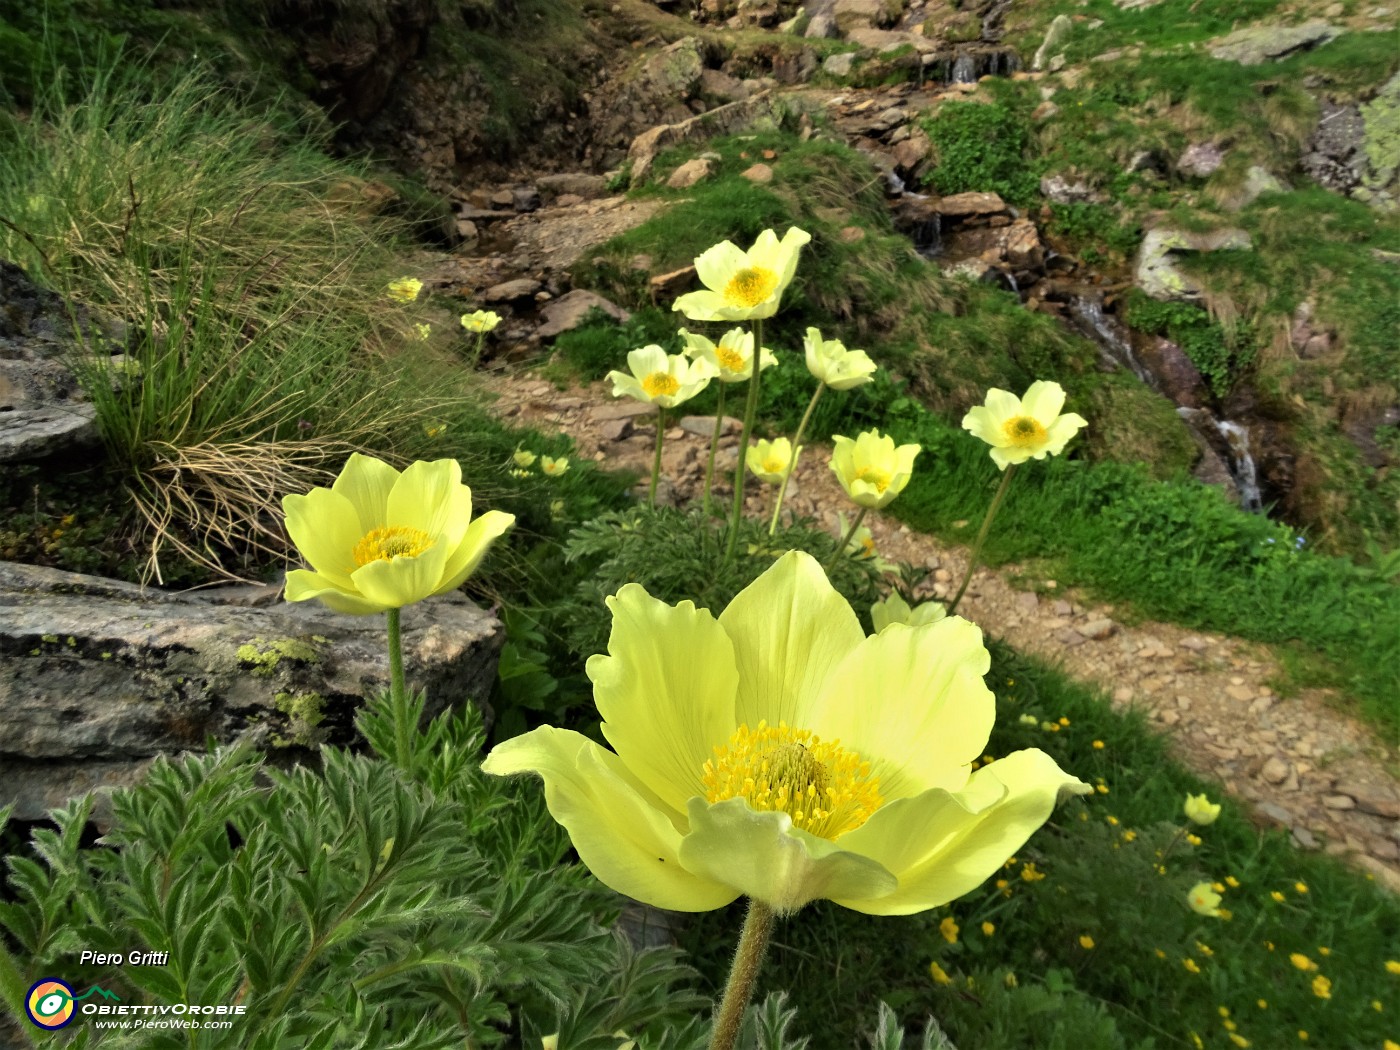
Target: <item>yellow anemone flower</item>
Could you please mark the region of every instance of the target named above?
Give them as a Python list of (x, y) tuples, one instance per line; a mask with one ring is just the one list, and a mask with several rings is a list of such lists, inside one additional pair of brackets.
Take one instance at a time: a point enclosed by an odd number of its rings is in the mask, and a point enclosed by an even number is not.
[(714, 376), (714, 368), (704, 359), (693, 361), (682, 355), (667, 355), (659, 345), (653, 344), (629, 352), (627, 360), (631, 375), (617, 370), (609, 372), (607, 378), (613, 382), (613, 397), (628, 395), (637, 400), (667, 408), (675, 407), (702, 391)]
[(468, 332), (477, 333), (486, 333), (495, 329), (503, 319), (493, 311), (478, 310), (469, 314), (463, 314), (460, 319), (460, 323)]
[(537, 773), (543, 776), (546, 802), (590, 870), (611, 888), (656, 907), (685, 911), (711, 911), (744, 894), (787, 914), (818, 898), (869, 914), (917, 913), (960, 897), (984, 881), (1048, 818), (1059, 792), (1089, 790), (1038, 749), (1017, 752), (972, 772), (970, 763), (984, 752), (995, 713), (993, 696), (982, 681), (991, 663), (977, 626), (959, 617), (866, 637), (853, 610), (808, 553), (790, 550), (736, 597), (718, 617), (686, 600), (671, 607), (630, 583), (606, 601), (613, 617), (607, 655), (593, 655), (586, 664), (610, 751), (577, 732), (544, 726), (494, 747), (482, 767), (491, 774)]
[(781, 484), (788, 473), (794, 468), (803, 446), (799, 446), (794, 453), (789, 440), (784, 436), (771, 441), (760, 439), (751, 444), (744, 455), (748, 469), (762, 480), (774, 484)]
[[(880, 557), (869, 526), (860, 525), (847, 543), (844, 553), (859, 561), (869, 560), (880, 572), (897, 572), (899, 567)], [(844, 513), (838, 511), (838, 534), (845, 537), (850, 531), (850, 524)]]
[(554, 477), (560, 476), (567, 472), (570, 465), (567, 457), (554, 457), (543, 455), (540, 461), (541, 469), (544, 474)]
[(1209, 882), (1201, 882), (1192, 887), (1187, 896), (1188, 905), (1198, 914), (1211, 917), (1219, 917), (1220, 911), (1221, 895), (1213, 890)]
[(528, 468), (534, 464), (537, 458), (536, 454), (530, 451), (517, 448), (517, 449), (512, 455), (512, 459), (519, 468)]
[(870, 381), (877, 366), (863, 350), (848, 350), (840, 340), (824, 340), (819, 329), (810, 326), (806, 331), (804, 342), (805, 357), (808, 371), (822, 383), (835, 390), (846, 390)]
[(941, 620), (947, 615), (942, 604), (936, 601), (928, 601), (913, 607), (895, 590), (885, 599), (871, 605), (871, 616), (874, 629), (877, 634), (883, 631), (892, 624), (904, 624), (910, 626), (919, 626)]
[(1205, 794), (1187, 796), (1185, 801), (1184, 808), (1185, 815), (1193, 822), (1199, 825), (1206, 826), (1214, 823), (1221, 812), (1221, 805), (1211, 803)]
[(771, 317), (778, 311), (781, 297), (793, 278), (800, 248), (812, 239), (807, 232), (793, 226), (780, 241), (771, 228), (760, 233), (751, 249), (745, 252), (728, 240), (713, 246), (695, 259), (696, 274), (707, 289), (680, 296), (673, 304), (673, 309), (696, 321), (739, 321)]
[(416, 300), (422, 288), (422, 281), (406, 276), (390, 282), (387, 287), (387, 297), (393, 301), (401, 303), (410, 303)]
[(1065, 398), (1063, 389), (1055, 382), (1037, 381), (1030, 385), (1023, 400), (1007, 391), (994, 388), (988, 392), (985, 404), (968, 410), (962, 422), (962, 427), (991, 445), (991, 456), (1000, 469), (1032, 458), (1043, 459), (1049, 454), (1059, 454), (1079, 429), (1088, 423), (1076, 413), (1060, 414)]
[(857, 505), (872, 509), (883, 508), (902, 492), (911, 477), (914, 460), (922, 449), (918, 444), (909, 444), (896, 447), (892, 438), (880, 435), (878, 429), (860, 433), (856, 440), (833, 434), (834, 449), (830, 465), (845, 491)]
[[(734, 383), (749, 379), (752, 374), (754, 337), (752, 333), (737, 327), (724, 334), (717, 345), (704, 336), (682, 328), (677, 331), (686, 344), (683, 352), (693, 359), (702, 359), (711, 365), (719, 382)], [(761, 369), (767, 369), (777, 364), (777, 358), (769, 348), (763, 347), (761, 358)]]
[(314, 488), (306, 495), (290, 494), (282, 500), (288, 534), (312, 569), (295, 569), (287, 573), (286, 597), (289, 602), (317, 598), (336, 612), (367, 614), (403, 607), (433, 595), (454, 591), (473, 572), (493, 541), (514, 524), (514, 515), (493, 510), (471, 520), (471, 490), (461, 482), (460, 464), (452, 459), (416, 462), (401, 472), (381, 461), (354, 453), (330, 488)]

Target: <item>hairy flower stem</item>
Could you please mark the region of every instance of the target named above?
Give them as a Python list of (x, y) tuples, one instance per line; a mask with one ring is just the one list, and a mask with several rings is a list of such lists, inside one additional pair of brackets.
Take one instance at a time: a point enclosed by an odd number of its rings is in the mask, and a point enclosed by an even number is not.
[(1016, 470), (1017, 464), (1009, 464), (1003, 472), (1001, 481), (975, 540), (972, 548), (966, 573), (956, 594), (947, 610), (947, 616), (953, 616), (968, 586), (993, 520), (998, 512), (1008, 490), (1011, 479)]
[(707, 523), (711, 505), (711, 487), (718, 442), (721, 432), (724, 415), (725, 397), (725, 385), (721, 383), (718, 388), (716, 418), (708, 458), (703, 496), (703, 509)]
[(395, 760), (400, 769), (407, 771), (410, 767), (412, 754), (412, 736), (417, 727), (408, 725), (408, 708), (403, 664), (400, 619), (401, 609), (394, 608), (386, 611), (388, 630), (391, 710), (394, 718)]
[(759, 397), (762, 356), (762, 319), (754, 319), (752, 323), (754, 339), (751, 374), (736, 468), (734, 487), (734, 500), (727, 544), (723, 560), (726, 564), (732, 559), (737, 545), (740, 521), (743, 509), (744, 486), (746, 475), (746, 456)]
[(653, 468), (649, 491), (649, 507), (654, 509), (658, 481), (662, 460), (662, 453), (665, 425), (664, 407), (657, 405), (657, 432)]
[(723, 997), (716, 1015), (708, 1050), (732, 1050), (739, 1034), (744, 1013), (752, 997), (756, 979), (764, 959), (773, 928), (775, 913), (769, 905), (751, 899), (749, 907)]
[(801, 440), (815, 407), (825, 388), (825, 384), (820, 381), (803, 415), (791, 444), (791, 460), (789, 468), (785, 473), (778, 491), (774, 511), (769, 530), (769, 537), (773, 536), (778, 522), (781, 508), (788, 483), (796, 465), (797, 455)]
[[(25, 977), (6, 947), (4, 940), (0, 938), (0, 1000), (17, 1022), (25, 1015), (25, 1003), (28, 985)], [(22, 1046), (36, 1046), (33, 1039), (16, 1023), (12, 1030), (23, 1040)]]
[(860, 526), (868, 510), (867, 507), (862, 506), (845, 535), (840, 542), (835, 553), (825, 566), (824, 570), (828, 576), (838, 561), (844, 556), (846, 549)]

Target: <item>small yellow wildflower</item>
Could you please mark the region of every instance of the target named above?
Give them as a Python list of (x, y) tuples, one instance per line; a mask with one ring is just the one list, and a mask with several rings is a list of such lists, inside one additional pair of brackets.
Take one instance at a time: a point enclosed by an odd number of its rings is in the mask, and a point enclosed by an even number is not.
[(1299, 881), (1294, 884), (1295, 891), (1300, 894), (1305, 894), (1309, 892), (1308, 886), (1303, 881)]
[(1012, 989), (1017, 988), (1019, 983), (1017, 978), (1014, 972), (1008, 971), (1004, 977), (1004, 983), (1007, 988)]
[(1217, 881), (1212, 883), (1211, 886), (1214, 891), (1223, 894), (1227, 887), (1222, 883)]
[(1239, 880), (1232, 875), (1228, 875), (1225, 880), (1226, 884), (1231, 888), (1238, 888), (1241, 884)]
[(430, 338), (431, 332), (431, 324), (427, 323), (415, 323), (413, 327), (416, 338), (420, 341), (426, 341)]
[[(1309, 1035), (1306, 1030), (1300, 1029), (1297, 1034), (1300, 1041), (1308, 1041)], [(1391, 1050), (1388, 1046), (1385, 1050)], [(1396, 1048), (1396, 1050), (1400, 1050), (1400, 1048)]]
[(1260, 998), (1255, 1002), (1259, 1009), (1268, 1009), (1268, 1004), (1267, 1000)]
[(1271, 941), (1267, 940), (1263, 942), (1267, 950), (1271, 952), (1275, 951), (1275, 944)]
[(1326, 1000), (1331, 998), (1331, 980), (1320, 974), (1312, 980), (1312, 992), (1317, 997)]
[(1108, 794), (1110, 790), (1106, 784), (1100, 783), (1096, 785), (1095, 790), (1100, 794)]
[(1190, 1032), (1189, 1035), (1196, 1050), (1204, 1050), (1204, 1044), (1199, 1035), (1194, 1032)]
[(432, 438), (436, 438), (442, 435), (448, 427), (443, 423), (426, 423), (424, 426), (424, 431), (427, 437)]
[(500, 323), (502, 318), (493, 311), (477, 310), (472, 313), (460, 315), (459, 322), (465, 330), (472, 333), (483, 334), (493, 331)]
[(1092, 937), (1086, 934), (1079, 936), (1078, 940), (1081, 947), (1086, 950), (1091, 950), (1095, 947), (1095, 943)]
[(930, 963), (929, 970), (932, 978), (938, 985), (948, 985), (952, 983), (952, 979), (949, 976), (937, 962), (934, 961)]
[(1101, 750), (1105, 748), (1105, 743), (1101, 740), (1094, 740), (1092, 743), (1092, 747), (1097, 750)]
[(1135, 830), (1129, 829), (1123, 832), (1122, 837), (1124, 842), (1131, 843), (1137, 838), (1137, 834)]
[(393, 301), (401, 303), (409, 303), (416, 300), (422, 287), (422, 282), (414, 278), (406, 276), (390, 282), (387, 287), (387, 297)]
[(1233, 912), (1225, 908), (1219, 908), (1217, 917), (1224, 921), (1230, 921), (1233, 917)]
[(1304, 954), (1295, 952), (1290, 954), (1289, 959), (1293, 966), (1298, 969), (1305, 972), (1310, 972), (1317, 969), (1317, 964)]
[(1044, 873), (1038, 870), (1034, 862), (1029, 862), (1021, 868), (1020, 876), (1023, 881), (1030, 882), (1040, 881), (1046, 877)]
[(1231, 1032), (1229, 1035), (1230, 1040), (1238, 1047), (1243, 1048), (1249, 1047), (1251, 1043), (1249, 1040), (1235, 1032)]
[(1319, 946), (1318, 950), (1320, 955), (1324, 957), (1330, 956), (1331, 952), (1330, 947), (1323, 946)]
[(537, 458), (536, 454), (527, 450), (518, 449), (513, 453), (512, 458), (517, 466), (522, 469), (531, 467), (535, 463)]
[(1200, 974), (1201, 972), (1199, 965), (1191, 958), (1187, 958), (1183, 960), (1183, 965), (1187, 971), (1193, 974)]
[(949, 916), (944, 918), (940, 924), (940, 932), (944, 938), (948, 943), (953, 944), (957, 942), (959, 935), (960, 927), (952, 916)]
[(995, 925), (989, 921), (984, 921), (981, 925), (981, 931), (985, 937), (991, 937), (995, 931)]
[(1228, 1018), (1230, 1015), (1230, 1010), (1226, 1006), (1222, 1005), (1218, 1007), (1218, 1014), (1223, 1018)]
[(1388, 973), (1396, 975), (1400, 975), (1400, 961), (1392, 960), (1387, 960), (1384, 965), (1385, 968)]
[(1000, 890), (1005, 890), (1009, 884), (1007, 879), (997, 879), (995, 883), (996, 888)]
[(1199, 847), (1202, 843), (1202, 839), (1195, 835), (1189, 833), (1185, 835), (1185, 839), (1192, 847)]
[(1120, 822), (1116, 816), (1109, 815), (1105, 819), (1108, 824), (1112, 826), (1118, 826)]
[(552, 457), (544, 454), (541, 459), (541, 471), (548, 476), (557, 477), (567, 472), (569, 468), (569, 461), (567, 457)]
[(1386, 1039), (1383, 1044), (1383, 1050), (1400, 1050), (1400, 1044), (1390, 1039)]
[(1377, 1012), (1383, 1012), (1383, 1005), (1380, 1000), (1372, 1000), (1370, 1004), (1372, 1009)]
[(1275, 902), (1282, 903), (1286, 900), (1284, 896), (1280, 891), (1272, 891), (1270, 895)]
[(516, 469), (511, 469), (510, 474), (514, 477), (522, 479), (526, 479), (531, 477), (529, 470), (514, 468)]
[(1210, 947), (1202, 942), (1196, 941), (1196, 947), (1200, 953), (1207, 957), (1213, 956), (1214, 952)]
[(1233, 1032), (1237, 1030), (1238, 1026), (1233, 1020), (1226, 1019), (1222, 1023), (1227, 1032)]
[(1159, 948), (1153, 950), (1159, 959), (1165, 959), (1166, 955), (1165, 951)]
[(1202, 826), (1206, 826), (1214, 823), (1221, 812), (1221, 805), (1211, 803), (1205, 794), (1187, 796), (1184, 805), (1184, 813), (1192, 822)]
[(1058, 723), (1062, 726), (1068, 726), (1072, 723), (1066, 716), (1062, 716), (1058, 719)]

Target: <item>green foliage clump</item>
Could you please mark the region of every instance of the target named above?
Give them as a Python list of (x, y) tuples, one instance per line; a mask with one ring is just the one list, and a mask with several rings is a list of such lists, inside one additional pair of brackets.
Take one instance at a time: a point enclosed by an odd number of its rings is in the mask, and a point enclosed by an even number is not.
[(942, 195), (976, 191), (997, 193), (1012, 204), (1026, 205), (1037, 195), (1039, 182), (1027, 156), (1030, 145), (1029, 125), (1025, 115), (1007, 103), (998, 101), (989, 103), (947, 102), (923, 124), (936, 150), (936, 164), (927, 179)]
[[(617, 899), (564, 857), (569, 841), (528, 785), (483, 775), (477, 767), (482, 728), (470, 704), (464, 716), (444, 715), (412, 738), (410, 753), (394, 762), (396, 719), (418, 723), (423, 703), (419, 698), (396, 710), (381, 699), (360, 720), (375, 757), (323, 749), (323, 769), (277, 772), (240, 750), (156, 762), (142, 785), (113, 794), (113, 821), (101, 848), (82, 848), (92, 798), (53, 813), (56, 828), (33, 831), (33, 854), (8, 858), (11, 900), (0, 905), (0, 927), (19, 947), (24, 980), (61, 972), (70, 983), (115, 989), (126, 1004), (242, 1003), (248, 1012), (234, 1021), (237, 1045), (262, 1050), (288, 1046), (415, 1047), (538, 1045), (541, 1035), (568, 1029), (571, 1045), (599, 1047), (619, 1028), (641, 1036), (688, 1022), (706, 1003), (685, 989), (689, 974), (672, 949), (635, 950), (615, 931)], [(100, 1031), (83, 1023), (72, 1046), (217, 1047), (230, 1045), (227, 1031)], [(115, 968), (77, 965), (77, 952), (169, 951), (168, 965)]]
[(1179, 345), (1199, 371), (1216, 397), (1225, 397), (1247, 371), (1258, 353), (1252, 325), (1241, 321), (1229, 331), (1202, 308), (1174, 301), (1160, 302), (1136, 291), (1127, 298), (1125, 317), (1128, 324), (1137, 329), (1164, 336)]

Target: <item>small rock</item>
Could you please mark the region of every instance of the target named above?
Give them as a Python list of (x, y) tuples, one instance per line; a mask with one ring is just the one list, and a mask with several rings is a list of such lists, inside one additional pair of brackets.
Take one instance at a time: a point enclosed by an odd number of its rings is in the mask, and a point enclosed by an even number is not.
[(1125, 704), (1130, 703), (1134, 698), (1134, 692), (1130, 687), (1120, 686), (1114, 692), (1112, 696), (1113, 702), (1119, 704)]
[(1201, 652), (1208, 648), (1208, 644), (1204, 639), (1193, 635), (1182, 639), (1178, 644), (1182, 648), (1195, 652)]
[(605, 421), (599, 425), (598, 430), (599, 437), (605, 442), (614, 442), (624, 440), (632, 434), (635, 425), (630, 417)]
[(1314, 835), (1305, 827), (1300, 825), (1292, 828), (1291, 833), (1294, 842), (1301, 849), (1309, 851), (1317, 850), (1320, 844)]
[(671, 300), (692, 286), (696, 278), (696, 271), (693, 264), (681, 269), (650, 277), (648, 282), (653, 300)]
[(491, 194), (488, 199), (490, 206), (499, 210), (512, 209), (515, 202), (514, 192), (509, 189), (502, 189)]
[(536, 333), (541, 339), (550, 339), (581, 326), (593, 311), (597, 310), (619, 322), (626, 322), (631, 314), (599, 294), (583, 289), (575, 289), (553, 301), (541, 311), (542, 323)]
[(629, 399), (620, 399), (615, 403), (595, 406), (590, 413), (591, 419), (596, 422), (603, 422), (620, 419), (635, 419), (642, 416), (654, 416), (656, 412), (655, 406)]
[(742, 177), (756, 184), (766, 184), (771, 182), (773, 178), (773, 170), (769, 165), (759, 162), (740, 173)]
[(518, 187), (512, 191), (512, 206), (516, 212), (526, 213), (538, 210), (541, 205), (541, 197), (539, 192), (534, 186)]
[[(691, 434), (708, 439), (713, 435), (715, 423), (714, 416), (702, 416), (690, 415), (680, 418), (679, 425), (682, 430)], [(720, 436), (725, 436), (739, 433), (742, 428), (742, 421), (733, 417), (727, 416), (721, 421)]]
[(1356, 802), (1351, 796), (1344, 794), (1331, 794), (1323, 797), (1322, 802), (1324, 807), (1331, 810), (1342, 811), (1356, 809)]
[(1230, 685), (1225, 688), (1225, 692), (1227, 696), (1236, 701), (1245, 702), (1255, 699), (1256, 695), (1254, 689), (1246, 685)]
[(1110, 620), (1105, 618), (1092, 619), (1078, 629), (1085, 637), (1096, 640), (1106, 639), (1116, 632), (1118, 626)]
[(1181, 716), (1177, 711), (1171, 710), (1167, 710), (1159, 713), (1158, 717), (1161, 722), (1166, 725), (1174, 725), (1180, 722)]
[(1270, 757), (1264, 764), (1260, 771), (1260, 776), (1267, 782), (1273, 784), (1280, 784), (1287, 778), (1290, 771), (1288, 764), (1275, 755)]
[(844, 77), (849, 76), (856, 56), (856, 52), (845, 52), (829, 56), (824, 60), (822, 68), (826, 74), (836, 77)]
[(675, 169), (667, 181), (667, 187), (675, 189), (682, 189), (690, 187), (709, 177), (714, 172), (711, 162), (703, 158), (694, 158), (682, 164)]
[(491, 303), (505, 303), (531, 298), (544, 287), (541, 282), (530, 278), (520, 278), (514, 280), (503, 282), (487, 289), (482, 295), (483, 302)]
[(1189, 177), (1206, 178), (1219, 169), (1224, 162), (1225, 152), (1213, 142), (1204, 142), (1191, 144), (1179, 157), (1176, 165), (1178, 170)]
[(1282, 807), (1272, 802), (1263, 802), (1258, 805), (1257, 810), (1259, 814), (1278, 825), (1287, 827), (1293, 824), (1294, 820), (1292, 814)]
[(864, 240), (866, 235), (866, 230), (862, 227), (853, 225), (844, 227), (838, 232), (838, 237), (842, 243), (851, 244), (858, 243)]

